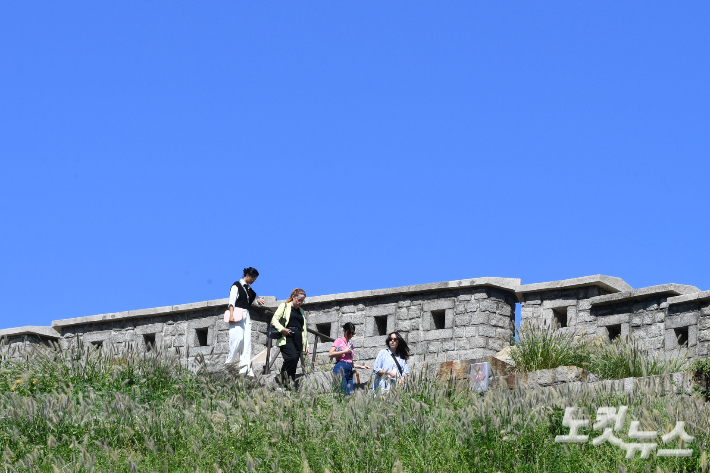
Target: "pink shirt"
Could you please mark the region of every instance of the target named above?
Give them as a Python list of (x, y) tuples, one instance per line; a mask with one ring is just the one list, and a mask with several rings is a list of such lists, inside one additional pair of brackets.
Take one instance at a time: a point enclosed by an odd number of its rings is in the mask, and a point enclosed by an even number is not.
[[(335, 347), (337, 351), (342, 351), (348, 348), (353, 348), (351, 343), (347, 341), (344, 337), (340, 337), (334, 341), (332, 346)], [(349, 363), (353, 363), (353, 352), (351, 352), (337, 357), (336, 358), (337, 361), (343, 361)]]

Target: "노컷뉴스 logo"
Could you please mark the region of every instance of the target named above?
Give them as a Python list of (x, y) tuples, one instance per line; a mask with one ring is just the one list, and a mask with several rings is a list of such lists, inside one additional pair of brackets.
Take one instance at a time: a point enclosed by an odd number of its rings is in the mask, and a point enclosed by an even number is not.
[[(657, 438), (657, 431), (639, 431), (640, 421), (631, 421), (627, 435), (631, 439), (639, 440), (641, 442), (625, 442), (613, 434), (623, 429), (628, 408), (627, 406), (622, 406), (618, 409), (611, 407), (599, 407), (596, 414), (596, 421), (591, 428), (595, 431), (603, 430), (602, 434), (591, 440), (592, 445), (597, 446), (607, 442), (626, 451), (626, 459), (634, 458), (636, 452), (640, 452), (640, 458), (649, 458), (651, 452), (655, 450), (658, 457), (687, 457), (692, 455), (693, 449), (683, 448), (686, 444), (692, 442), (695, 438), (685, 433), (685, 421), (677, 421), (675, 426), (671, 432), (661, 436), (662, 444), (669, 444), (675, 442), (678, 438), (679, 449), (657, 449), (658, 443), (649, 441)], [(589, 439), (589, 435), (583, 435), (579, 433), (580, 429), (589, 428), (590, 419), (578, 419), (574, 417), (579, 408), (571, 407), (566, 407), (563, 419), (562, 425), (570, 429), (569, 435), (558, 435), (554, 438), (556, 443), (586, 443)]]

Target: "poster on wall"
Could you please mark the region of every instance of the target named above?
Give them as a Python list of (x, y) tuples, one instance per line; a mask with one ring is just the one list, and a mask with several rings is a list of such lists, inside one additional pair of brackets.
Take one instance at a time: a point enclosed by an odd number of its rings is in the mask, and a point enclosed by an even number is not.
[(489, 373), (489, 362), (482, 362), (480, 363), (473, 363), (471, 366), (471, 378), (474, 390), (481, 392), (485, 391), (488, 387)]

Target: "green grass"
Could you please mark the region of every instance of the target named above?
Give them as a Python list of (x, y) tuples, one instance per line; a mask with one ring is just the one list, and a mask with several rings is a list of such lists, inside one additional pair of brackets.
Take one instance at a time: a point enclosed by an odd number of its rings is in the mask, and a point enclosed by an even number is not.
[[(3, 360), (0, 365), (0, 448), (3, 452), (2, 471), (89, 472), (171, 471), (176, 472), (286, 471), (291, 472), (472, 472), (592, 472), (701, 471), (710, 438), (710, 407), (699, 395), (660, 395), (650, 391), (626, 395), (611, 392), (536, 390), (523, 391), (495, 390), (480, 396), (462, 385), (454, 386), (414, 377), (406, 389), (376, 398), (365, 392), (347, 398), (334, 393), (302, 392), (276, 392), (229, 373), (190, 373), (174, 358), (153, 353), (110, 355), (87, 349), (67, 352), (37, 350), (21, 362)], [(677, 419), (686, 421), (686, 430), (696, 437), (693, 456), (684, 459), (660, 458), (625, 460), (624, 452), (614, 447), (554, 443), (555, 435), (567, 433), (561, 424), (564, 406), (581, 406), (592, 419), (597, 407), (630, 405), (627, 421), (640, 420), (643, 429), (667, 432)], [(585, 431), (594, 438), (599, 432)]]
[(619, 379), (631, 377), (642, 377), (683, 371), (690, 368), (684, 357), (662, 358), (652, 354), (642, 348), (637, 340), (631, 337), (620, 337), (611, 342), (600, 340), (584, 341), (575, 333), (533, 324), (525, 324), (518, 332), (518, 343), (512, 352), (512, 356), (518, 371), (531, 371), (555, 368), (561, 366), (578, 366), (598, 375), (603, 379)]

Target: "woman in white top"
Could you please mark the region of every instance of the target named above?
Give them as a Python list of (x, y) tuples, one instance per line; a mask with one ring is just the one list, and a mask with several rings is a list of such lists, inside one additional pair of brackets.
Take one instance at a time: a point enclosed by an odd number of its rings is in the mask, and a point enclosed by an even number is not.
[(410, 374), (407, 362), (409, 355), (409, 349), (405, 341), (398, 332), (391, 332), (385, 341), (387, 348), (379, 351), (373, 367), (374, 377), (373, 389), (375, 394), (388, 392), (395, 383), (402, 384), (407, 376)]
[[(243, 278), (233, 284), (230, 290), (229, 305), (229, 352), (225, 364), (232, 364), (239, 361), (239, 373), (254, 376), (250, 363), (251, 357), (251, 322), (249, 308), (255, 300), (260, 306), (264, 304), (264, 300), (258, 297), (250, 286), (257, 280), (259, 273), (255, 268), (250, 267), (243, 270)], [(240, 322), (234, 322), (234, 310), (243, 310), (243, 317)]]

